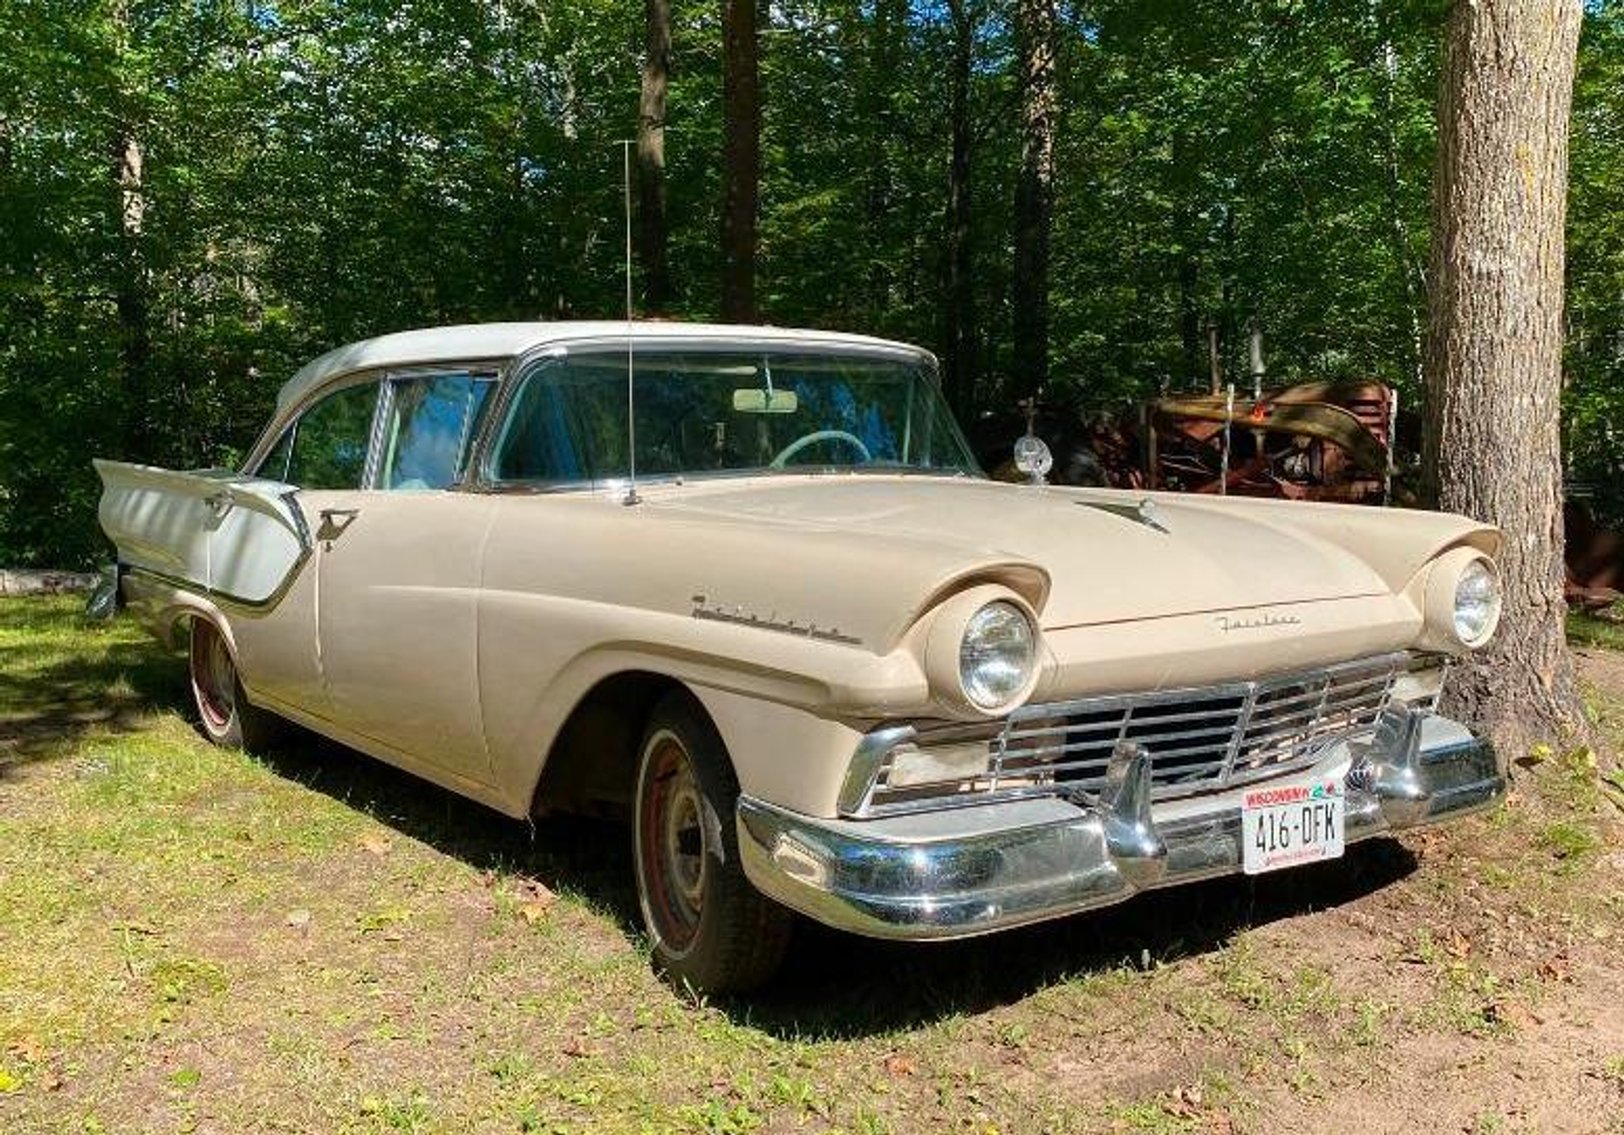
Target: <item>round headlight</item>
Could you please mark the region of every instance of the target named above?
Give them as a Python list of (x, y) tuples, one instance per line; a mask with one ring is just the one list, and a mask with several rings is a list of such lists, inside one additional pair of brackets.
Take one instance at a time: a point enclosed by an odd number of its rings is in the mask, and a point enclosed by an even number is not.
[(966, 697), (978, 708), (990, 712), (1005, 708), (1025, 691), (1031, 680), (1036, 661), (1036, 633), (1024, 610), (1010, 602), (999, 600), (987, 604), (974, 613), (966, 624), (959, 651), (960, 683)]
[(1470, 646), (1480, 645), (1492, 635), (1498, 623), (1501, 607), (1501, 595), (1498, 577), (1485, 560), (1475, 559), (1466, 565), (1457, 580), (1454, 592), (1453, 631), (1463, 644)]

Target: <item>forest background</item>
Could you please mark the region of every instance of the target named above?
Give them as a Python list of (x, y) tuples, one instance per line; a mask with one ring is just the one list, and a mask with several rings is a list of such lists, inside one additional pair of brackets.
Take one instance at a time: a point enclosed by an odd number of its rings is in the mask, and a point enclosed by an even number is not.
[[(649, 196), (640, 193), (638, 311), (688, 320), (735, 316), (899, 337), (937, 350), (961, 420), (1011, 407), (1041, 379), (1048, 399), (1089, 415), (1115, 414), (1160, 391), (1206, 388), (1208, 327), (1216, 327), (1227, 373), (1244, 376), (1250, 326), (1264, 330), (1270, 383), (1345, 378), (1393, 383), (1408, 407), (1420, 401), (1436, 103), (1446, 5), (1438, 0), (1090, 0), (1056, 5), (1034, 48), (1030, 0), (783, 0), (753, 5), (760, 125), (753, 232), (729, 225), (724, 124), (742, 93), (724, 82), (729, 8), (736, 29), (741, 2), (673, 2), (663, 114), (663, 278), (649, 273)], [(411, 326), (486, 319), (619, 317), (623, 312), (622, 139), (637, 138), (657, 0), (0, 0), (0, 564), (80, 566), (102, 558), (92, 454), (186, 466), (234, 464), (265, 421), (279, 383), (313, 354), (351, 340)], [(1586, 4), (1574, 104), (1568, 243), (1564, 425), (1569, 482), (1589, 486), (1603, 515), (1624, 519), (1624, 0)], [(1053, 92), (1042, 193), (1033, 196), (1033, 65)], [(1048, 248), (1043, 325), (1033, 329), (1029, 256), (1036, 222)]]

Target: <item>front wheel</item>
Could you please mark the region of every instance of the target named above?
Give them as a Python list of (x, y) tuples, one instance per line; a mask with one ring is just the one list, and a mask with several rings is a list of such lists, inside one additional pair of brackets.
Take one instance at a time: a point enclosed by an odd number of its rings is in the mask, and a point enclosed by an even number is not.
[(202, 617), (192, 619), (190, 631), (189, 671), (191, 685), (202, 731), (208, 740), (219, 746), (260, 750), (271, 748), (281, 734), (281, 721), (273, 715), (250, 704), (244, 694), (235, 663), (224, 636), (213, 623)]
[(791, 929), (791, 914), (753, 889), (740, 866), (733, 816), (740, 788), (722, 742), (702, 710), (684, 693), (662, 699), (651, 717), (639, 754), (634, 801), (634, 855), (639, 903), (657, 967), (673, 979), (704, 993), (736, 993), (756, 988), (768, 980), (782, 961)]

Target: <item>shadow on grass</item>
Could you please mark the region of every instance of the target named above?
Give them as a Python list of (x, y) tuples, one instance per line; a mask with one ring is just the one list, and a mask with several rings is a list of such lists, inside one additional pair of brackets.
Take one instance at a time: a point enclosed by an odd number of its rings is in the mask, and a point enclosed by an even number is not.
[(558, 815), (531, 824), (511, 818), (376, 759), (292, 725), (287, 739), (273, 750), (255, 755), (268, 769), (387, 824), (405, 837), (418, 840), (479, 870), (523, 874), (559, 892), (576, 896), (612, 919), (628, 936), (639, 933), (639, 914), (633, 886), (629, 828), (612, 821)]
[[(1120, 968), (1167, 962), (1220, 949), (1245, 929), (1353, 901), (1402, 879), (1415, 869), (1416, 858), (1397, 841), (1377, 840), (1353, 846), (1344, 860), (1267, 877), (1221, 879), (1147, 894), (1117, 906), (991, 936), (957, 942), (918, 944), (881, 942), (850, 936), (801, 920), (784, 970), (771, 986), (753, 996), (715, 1002), (733, 1021), (784, 1038), (854, 1038), (894, 1031), (1015, 1002), (1056, 982)], [(614, 921), (629, 938), (641, 934), (632, 876), (629, 832), (624, 824), (573, 817), (546, 818), (531, 828), (334, 743), (302, 734), (299, 742), (264, 758), (268, 766), (481, 870), (518, 871), (558, 891), (578, 896)]]
[(16, 765), (71, 751), (74, 742), (91, 729), (127, 733), (141, 729), (151, 711), (181, 710), (187, 705), (184, 658), (132, 633), (128, 627), (87, 624), (77, 613), (80, 601), (9, 600), (0, 602), (0, 630), (18, 640), (0, 645), (0, 778)]
[(913, 944), (864, 940), (802, 922), (782, 976), (770, 989), (749, 1001), (726, 1006), (733, 1018), (778, 1036), (855, 1038), (925, 1024), (953, 1015), (971, 1014), (1012, 1003), (1057, 982), (1205, 954), (1222, 948), (1246, 929), (1350, 902), (1402, 879), (1416, 868), (1415, 856), (1398, 842), (1382, 839), (1352, 846), (1342, 861), (1259, 878), (1232, 877), (1150, 892), (1118, 905), (989, 936), (953, 942)]
[[(1212, 952), (1245, 929), (1357, 899), (1413, 872), (1416, 860), (1401, 844), (1380, 840), (1354, 846), (1344, 861), (1256, 879), (1229, 878), (1146, 894), (1124, 904), (1040, 925), (962, 942), (911, 945), (863, 940), (802, 921), (784, 971), (771, 987), (750, 998), (717, 1002), (733, 1021), (781, 1037), (863, 1037), (1010, 1004), (1059, 981)], [(526, 825), (304, 730), (292, 730), (286, 744), (259, 757), (273, 771), (343, 803), (480, 870), (521, 873), (589, 903), (632, 939), (640, 934), (627, 828), (613, 822), (561, 817)], [(172, 709), (190, 716), (183, 659), (143, 641), (90, 628), (85, 636), (56, 646), (57, 659), (23, 647), (0, 647), (0, 775), (4, 775), (9, 739), (13, 753), (47, 755), (89, 727), (135, 729), (152, 710)], [(16, 629), (10, 620), (22, 617), (0, 605), (0, 629)], [(58, 614), (56, 631), (71, 630)]]

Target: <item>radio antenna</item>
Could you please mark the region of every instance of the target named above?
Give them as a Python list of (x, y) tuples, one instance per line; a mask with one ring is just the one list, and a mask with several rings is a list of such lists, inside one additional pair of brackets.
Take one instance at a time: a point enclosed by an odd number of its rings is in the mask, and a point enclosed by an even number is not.
[(624, 269), (625, 311), (627, 342), (627, 402), (628, 478), (627, 491), (622, 503), (626, 505), (639, 504), (636, 477), (635, 404), (635, 358), (633, 332), (632, 216), (631, 211), (631, 148), (635, 144), (633, 140), (620, 140), (623, 152)]

